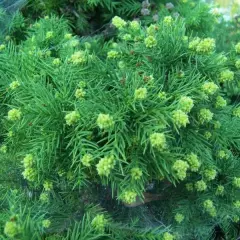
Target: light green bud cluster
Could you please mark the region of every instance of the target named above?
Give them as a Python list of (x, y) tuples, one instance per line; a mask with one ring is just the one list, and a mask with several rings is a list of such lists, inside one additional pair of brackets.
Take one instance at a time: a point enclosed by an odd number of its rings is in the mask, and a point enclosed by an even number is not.
[(207, 140), (211, 138), (212, 136), (211, 132), (207, 131), (204, 133), (204, 136)]
[(162, 92), (162, 91), (158, 93), (158, 98), (161, 100), (165, 100), (167, 96), (166, 92)]
[(240, 69), (240, 59), (238, 59), (235, 63), (236, 68), (239, 69)]
[(75, 97), (78, 99), (83, 99), (85, 97), (86, 93), (83, 88), (78, 88), (80, 89), (77, 89), (75, 93)]
[(219, 58), (217, 59), (219, 59), (221, 63), (226, 63), (228, 59), (227, 57), (222, 54), (220, 54)]
[(57, 173), (58, 173), (59, 177), (65, 176), (63, 175), (66, 173), (63, 169), (59, 169)]
[(175, 218), (176, 222), (181, 223), (184, 219), (185, 218), (184, 215), (183, 215), (179, 213), (178, 212), (175, 216)]
[(89, 167), (91, 166), (91, 162), (93, 161), (93, 155), (89, 154), (86, 154), (82, 157), (81, 161), (84, 166)]
[(14, 81), (9, 85), (11, 90), (14, 90), (20, 86), (20, 85), (19, 81)]
[(199, 192), (205, 191), (207, 188), (207, 184), (202, 180), (200, 180), (196, 182), (195, 185), (196, 190)]
[(186, 156), (186, 160), (188, 161), (190, 168), (191, 171), (193, 172), (197, 172), (199, 169), (201, 165), (201, 163), (198, 158), (196, 154), (192, 153)]
[(138, 42), (143, 40), (145, 38), (141, 35), (138, 35), (134, 37), (134, 42)]
[(6, 45), (5, 44), (1, 44), (0, 47), (0, 51), (3, 51), (6, 47)]
[(135, 90), (134, 95), (135, 100), (142, 100), (147, 98), (147, 89), (145, 88), (139, 88)]
[(211, 215), (209, 216), (215, 217), (216, 215), (216, 209), (212, 201), (208, 199), (209, 200), (205, 200), (203, 204), (205, 211), (209, 213)]
[(9, 138), (13, 137), (14, 134), (13, 131), (9, 131), (7, 135)]
[(121, 18), (117, 16), (116, 16), (112, 19), (112, 23), (117, 29), (121, 29), (125, 27), (127, 23), (125, 22), (127, 21), (125, 21)]
[(216, 170), (212, 169), (206, 169), (203, 174), (204, 174), (205, 179), (208, 181), (214, 180), (216, 178), (217, 172)]
[(217, 108), (222, 108), (226, 106), (227, 105), (227, 101), (222, 97), (221, 96), (217, 96), (215, 106)]
[(215, 121), (214, 124), (214, 129), (220, 129), (221, 125), (222, 124), (218, 121)]
[(234, 215), (232, 219), (233, 222), (238, 223), (240, 219), (237, 215)]
[(239, 209), (240, 207), (240, 201), (238, 200), (233, 203), (234, 207)]
[(131, 170), (131, 175), (132, 179), (137, 180), (139, 180), (142, 176), (143, 174), (141, 169), (137, 167), (133, 168)]
[(46, 37), (45, 37), (47, 40), (52, 39), (54, 34), (53, 35), (53, 31), (49, 31), (46, 33)]
[(49, 228), (51, 224), (51, 221), (48, 219), (46, 219), (42, 221), (42, 224), (43, 228)]
[(87, 84), (86, 83), (85, 81), (80, 81), (78, 84), (79, 87), (81, 88), (85, 88)]
[(194, 105), (193, 101), (190, 97), (184, 96), (180, 98), (179, 103), (178, 102), (179, 109), (186, 113), (189, 113), (193, 107)]
[(240, 178), (234, 177), (233, 182), (233, 186), (237, 188), (240, 188)]
[(212, 95), (216, 93), (216, 91), (220, 88), (213, 82), (206, 82), (202, 85), (202, 89), (205, 94)]
[(29, 168), (33, 166), (33, 155), (31, 154), (27, 154), (24, 158), (22, 162), (24, 166), (24, 168)]
[(122, 37), (123, 40), (127, 41), (131, 41), (132, 39), (132, 38), (131, 34), (124, 34)]
[(225, 159), (223, 158), (227, 159), (228, 157), (227, 153), (223, 150), (221, 150), (218, 152), (218, 157), (221, 159)]
[(114, 167), (115, 163), (114, 156), (110, 155), (112, 156), (107, 156), (103, 158), (102, 157), (97, 165), (96, 164), (98, 174), (101, 176), (107, 176), (105, 177), (109, 176), (109, 175), (111, 171)]
[(37, 176), (36, 170), (33, 168), (25, 168), (23, 172), (22, 173), (23, 177), (30, 182), (33, 182), (36, 178), (36, 174)]
[(72, 38), (72, 34), (71, 33), (67, 33), (64, 35), (64, 39), (69, 40)]
[(59, 58), (54, 58), (53, 63), (52, 61), (53, 65), (57, 66), (60, 65), (61, 61)]
[(50, 202), (49, 201), (49, 197), (48, 193), (44, 192), (42, 193), (41, 193), (39, 198), (41, 202), (46, 203)]
[(153, 36), (149, 36), (145, 38), (144, 42), (146, 47), (148, 48), (152, 48), (156, 46), (157, 45), (157, 41), (155, 37)]
[(200, 123), (209, 122), (211, 121), (213, 117), (213, 113), (208, 109), (201, 109), (199, 113), (199, 119)]
[(80, 40), (74, 39), (70, 41), (69, 40), (68, 45), (71, 47), (76, 47), (80, 44), (79, 41)]
[(172, 25), (174, 21), (172, 17), (170, 16), (166, 16), (165, 18), (164, 16), (163, 23), (166, 25)]
[(131, 29), (131, 30), (136, 31), (140, 29), (140, 23), (138, 21), (134, 20), (132, 21), (131, 21), (129, 25)]
[(110, 129), (114, 126), (114, 122), (113, 117), (108, 114), (104, 114), (100, 113), (98, 116), (97, 120), (97, 124), (100, 129), (104, 129), (105, 130)]
[(71, 56), (69, 61), (75, 65), (80, 64), (82, 64), (86, 62), (87, 60), (85, 56), (85, 52), (83, 51), (78, 51), (74, 53), (71, 55)]
[(45, 191), (51, 191), (53, 188), (53, 183), (49, 181), (44, 181), (44, 182), (43, 186)]
[(153, 35), (151, 36), (155, 35), (157, 27), (155, 24), (151, 24), (147, 29), (147, 34), (149, 35)]
[(21, 230), (20, 226), (14, 221), (9, 221), (5, 223), (4, 229), (4, 233), (7, 237), (11, 238), (15, 238), (20, 232)]
[(51, 52), (52, 51), (48, 50), (44, 52), (43, 51), (43, 56), (47, 56), (47, 57), (51, 56)]
[(195, 51), (196, 51), (197, 47), (201, 40), (199, 39), (201, 38), (196, 37), (198, 38), (195, 38), (191, 41), (189, 42), (189, 46), (188, 46), (190, 50)]
[(11, 109), (8, 113), (8, 120), (12, 121), (16, 121), (21, 119), (22, 113), (20, 110), (16, 109)]
[(176, 172), (178, 179), (183, 180), (186, 178), (186, 173), (189, 167), (188, 163), (182, 160), (177, 160), (173, 165), (173, 170), (176, 171)]
[(36, 54), (38, 57), (42, 58), (44, 56), (44, 52), (40, 50), (36, 51), (32, 51), (31, 54), (30, 53), (29, 51), (30, 56), (31, 55)]
[(223, 82), (222, 83), (233, 81), (234, 77), (234, 72), (233, 72), (229, 70), (224, 70), (226, 71), (223, 71), (220, 73), (219, 82)]
[(167, 232), (166, 231), (163, 235), (163, 240), (174, 240), (174, 236), (171, 234)]
[(31, 182), (33, 182), (35, 180), (37, 173), (35, 169), (33, 167), (33, 155), (31, 154), (27, 154), (24, 158), (22, 162), (24, 166), (24, 172), (23, 170), (22, 174), (24, 178), (25, 179)]
[(125, 191), (122, 196), (123, 197), (121, 197), (124, 202), (130, 204), (136, 201), (137, 193), (134, 191), (128, 190), (130, 191)]
[(240, 42), (236, 44), (235, 47), (235, 51), (238, 53), (240, 53)]
[(240, 118), (240, 107), (238, 107), (234, 109), (233, 112), (233, 116), (238, 117)]
[(6, 153), (7, 151), (7, 146), (6, 145), (2, 145), (0, 148), (0, 152), (2, 153)]
[(99, 214), (92, 220), (91, 224), (95, 230), (99, 231), (100, 232), (104, 232), (104, 230), (106, 226), (108, 221), (107, 220), (103, 214)]
[(215, 40), (211, 38), (204, 38), (206, 39), (202, 39), (198, 44), (196, 48), (196, 52), (199, 53), (204, 54), (208, 54), (214, 51), (215, 47)]
[(184, 112), (181, 110), (177, 110), (173, 111), (172, 118), (173, 116), (173, 122), (179, 127), (186, 127), (186, 126), (189, 122), (188, 115)]
[(150, 135), (150, 140), (151, 146), (158, 149), (158, 150), (162, 150), (166, 148), (167, 144), (166, 146), (166, 138), (164, 133), (154, 133)]
[(224, 195), (224, 186), (220, 185), (219, 185), (216, 190), (216, 193), (214, 193), (218, 196), (220, 196)]
[(193, 183), (187, 183), (185, 186), (188, 191), (193, 191), (194, 190), (194, 186)]
[(69, 113), (65, 116), (65, 118), (67, 125), (71, 126), (72, 125), (77, 123), (80, 119), (80, 115), (77, 111), (73, 111)]
[(116, 59), (120, 57), (120, 53), (114, 50), (110, 50), (107, 54), (107, 58), (112, 59)]

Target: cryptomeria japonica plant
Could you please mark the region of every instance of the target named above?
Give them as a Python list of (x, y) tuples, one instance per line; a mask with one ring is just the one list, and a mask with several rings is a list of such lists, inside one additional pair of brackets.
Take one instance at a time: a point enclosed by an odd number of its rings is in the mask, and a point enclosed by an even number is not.
[[(86, 229), (90, 228), (91, 237), (117, 239), (213, 239), (214, 230), (218, 227), (228, 236), (234, 236), (235, 223), (239, 221), (240, 207), (239, 191), (240, 183), (239, 160), (240, 134), (240, 121), (237, 107), (232, 104), (226, 93), (225, 85), (237, 80), (224, 55), (215, 53), (215, 40), (210, 38), (192, 38), (187, 36), (184, 20), (169, 16), (160, 18), (157, 23), (144, 28), (137, 20), (127, 22), (116, 15), (111, 22), (118, 32), (116, 39), (103, 44), (100, 38), (78, 39), (72, 36), (66, 22), (62, 19), (47, 17), (35, 23), (29, 31), (27, 40), (17, 47), (12, 44), (2, 46), (0, 58), (2, 101), (2, 133), (3, 139), (1, 160), (3, 166), (10, 165), (9, 169), (14, 179), (21, 179), (21, 182), (11, 183), (14, 188), (23, 189), (31, 196), (18, 196), (22, 204), (32, 205), (32, 212), (13, 213), (15, 208), (11, 208), (12, 213), (4, 217), (5, 225), (5, 235), (11, 238), (26, 236), (31, 229), (25, 224), (21, 214), (27, 214), (39, 224), (39, 236), (50, 233), (44, 229), (53, 225), (52, 232), (60, 232), (65, 239), (73, 239), (81, 233), (79, 225), (72, 230), (72, 221), (81, 219)], [(133, 227), (130, 229), (117, 224), (98, 210), (94, 209), (97, 214), (93, 220), (88, 213), (83, 216), (86, 204), (97, 202), (91, 189), (98, 185), (109, 186), (112, 191), (112, 198), (116, 198), (120, 203), (131, 204), (138, 198), (143, 201), (147, 185), (154, 181), (159, 186), (155, 189), (163, 197), (154, 204), (156, 216), (165, 224), (172, 225), (172, 229), (163, 229), (141, 231)], [(161, 190), (167, 181), (171, 184), (166, 191)], [(67, 227), (70, 232), (65, 234)]]

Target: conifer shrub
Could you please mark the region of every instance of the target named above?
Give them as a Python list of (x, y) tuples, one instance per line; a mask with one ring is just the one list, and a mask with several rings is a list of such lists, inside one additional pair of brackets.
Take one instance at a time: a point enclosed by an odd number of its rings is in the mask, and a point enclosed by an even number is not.
[[(211, 38), (190, 36), (185, 19), (162, 15), (158, 21), (147, 26), (136, 20), (127, 21), (115, 15), (111, 22), (117, 32), (116, 38), (104, 43), (100, 36), (77, 39), (65, 19), (56, 17), (46, 17), (38, 21), (28, 29), (27, 38), (18, 45), (10, 42), (0, 46), (1, 110), (1, 176), (9, 181), (1, 183), (1, 215), (2, 235), (7, 239), (157, 239), (165, 240), (180, 239), (214, 239), (217, 229), (221, 229), (227, 239), (236, 237), (240, 213), (239, 193), (240, 181), (239, 163), (240, 133), (240, 119), (239, 106), (232, 97), (231, 87), (239, 83), (237, 65), (238, 44), (231, 58), (215, 52), (217, 42)], [(155, 182), (155, 192), (161, 194), (161, 199), (149, 205), (158, 224), (147, 227), (144, 221), (135, 222), (124, 215), (123, 204), (132, 204), (138, 199), (143, 201), (148, 184)], [(100, 185), (110, 189), (116, 211), (110, 209), (108, 213), (96, 204), (101, 204), (99, 191)]]

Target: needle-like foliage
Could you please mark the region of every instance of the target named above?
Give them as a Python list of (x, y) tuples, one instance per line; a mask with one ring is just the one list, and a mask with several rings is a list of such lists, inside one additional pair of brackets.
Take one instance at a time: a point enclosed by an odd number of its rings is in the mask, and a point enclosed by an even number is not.
[[(37, 21), (28, 29), (26, 39), (19, 44), (11, 42), (0, 45), (1, 121), (1, 138), (2, 192), (1, 219), (4, 237), (19, 239), (133, 239), (160, 239), (164, 240), (181, 239), (213, 239), (220, 228), (227, 238), (236, 237), (236, 228), (240, 215), (240, 201), (239, 197), (240, 179), (239, 165), (240, 135), (240, 110), (239, 103), (232, 94), (232, 88), (237, 86), (239, 79), (237, 57), (240, 52), (240, 48), (237, 44), (230, 56), (215, 51), (217, 42), (212, 38), (192, 35), (190, 29), (199, 28), (204, 33), (203, 25), (187, 18), (167, 16), (165, 11), (156, 22), (146, 26), (137, 20), (128, 21), (116, 16), (110, 21), (116, 33), (115, 38), (104, 42), (101, 37), (78, 38), (72, 34), (66, 19), (51, 16)], [(127, 218), (122, 202), (126, 205), (147, 201), (146, 193), (150, 183), (155, 183), (155, 192), (160, 196), (157, 201), (149, 206), (153, 213), (155, 224), (149, 226), (143, 218), (136, 222), (130, 210)], [(92, 207), (98, 204), (104, 205), (101, 198), (107, 199), (112, 205), (112, 209), (106, 212), (100, 207)], [(100, 186), (110, 190), (110, 194), (105, 193)], [(198, 7), (199, 14), (207, 11)], [(92, 6), (99, 3), (91, 1)], [(111, 207), (105, 203), (106, 209)]]

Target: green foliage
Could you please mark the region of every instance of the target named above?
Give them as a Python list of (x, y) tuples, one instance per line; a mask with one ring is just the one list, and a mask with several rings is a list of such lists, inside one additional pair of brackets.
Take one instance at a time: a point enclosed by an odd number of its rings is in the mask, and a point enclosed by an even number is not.
[(186, 27), (188, 31), (192, 31), (198, 36), (202, 37), (208, 35), (213, 30), (214, 24), (213, 24), (216, 20), (216, 16), (213, 15), (210, 11), (211, 9), (209, 5), (202, 3), (188, 2), (188, 0), (185, 4), (179, 5), (178, 9), (180, 16), (184, 16), (186, 20)]
[[(144, 7), (139, 1), (129, 0), (119, 7), (119, 1), (88, 1), (83, 4), (73, 2), (71, 7), (83, 10), (82, 18), (74, 17), (74, 21), (90, 24), (86, 20), (89, 13), (103, 13), (107, 22), (115, 13), (126, 14), (129, 19), (141, 13), (142, 7), (152, 12), (141, 20), (128, 21), (118, 17), (111, 19), (112, 30), (117, 33), (108, 41), (102, 36), (91, 36), (79, 38), (73, 34), (67, 20), (50, 15), (53, 11), (59, 16), (66, 1), (31, 2), (24, 10), (35, 9), (36, 16), (48, 14), (29, 27), (24, 35), (21, 23), (26, 21), (20, 16), (14, 18), (12, 32), (19, 31), (22, 41), (5, 40), (0, 46), (1, 140), (1, 197), (0, 218), (2, 239), (127, 239), (183, 239), (214, 239), (217, 235), (217, 229), (221, 230), (227, 239), (236, 238), (240, 212), (239, 192), (240, 182), (239, 163), (240, 137), (239, 76), (240, 66), (237, 62), (240, 51), (240, 45), (234, 45), (230, 54), (218, 53), (215, 49), (218, 43), (205, 35), (212, 33), (213, 22), (216, 18), (205, 4), (184, 3), (171, 9), (163, 8), (158, 0), (154, 7), (146, 2)], [(160, 195), (160, 200), (150, 204), (148, 215), (141, 206), (134, 211), (123, 206), (147, 200), (146, 193), (151, 182), (155, 184), (154, 191)], [(159, 13), (154, 23), (151, 14)], [(174, 17), (175, 10), (180, 13), (180, 17)], [(109, 190), (110, 194), (102, 190), (100, 186)], [(109, 202), (104, 204), (103, 198)]]
[[(173, 2), (154, 0), (155, 1), (126, 0), (123, 2), (118, 0), (110, 1), (109, 0), (103, 1), (70, 1), (66, 0), (56, 1), (52, 0), (42, 1), (37, 0), (23, 1), (19, 0), (16, 5), (19, 9), (21, 6), (21, 13), (11, 14), (8, 22), (4, 16), (4, 27), (6, 31), (8, 40), (10, 39), (17, 41), (21, 40), (26, 36), (22, 33), (26, 30), (26, 27), (34, 23), (36, 19), (53, 14), (66, 17), (71, 23), (72, 30), (79, 35), (102, 34), (107, 38), (113, 36), (114, 32), (110, 24), (111, 19), (115, 16), (119, 16), (125, 19), (132, 19), (136, 18), (140, 19), (143, 25), (148, 25), (155, 22), (165, 16), (171, 15), (175, 18), (179, 17), (185, 19), (186, 29), (189, 34), (193, 34), (199, 36), (211, 35), (214, 24), (218, 18), (218, 15), (211, 13), (210, 8), (207, 4), (191, 1), (184, 2), (173, 1)], [(219, 35), (216, 31), (215, 35)]]
[(183, 2), (173, 1), (173, 4), (168, 6), (169, 2), (156, 0), (151, 1), (131, 0), (126, 0), (122, 1), (116, 0), (112, 1), (108, 0), (99, 1), (99, 0), (78, 1), (58, 0), (48, 0), (44, 1), (38, 0), (30, 0), (22, 11), (24, 16), (30, 19), (36, 19), (53, 13), (61, 16), (63, 15), (71, 21), (74, 29), (77, 34), (83, 34), (85, 35), (99, 30), (105, 30), (108, 35), (111, 30), (108, 25), (108, 24), (113, 17), (117, 15), (125, 19), (139, 18), (148, 24), (153, 22), (160, 17), (171, 14), (176, 17), (178, 16), (186, 18), (186, 27), (187, 31), (194, 31), (194, 33), (202, 36), (210, 33), (213, 27), (213, 23), (217, 18), (210, 12), (210, 8), (207, 4), (190, 1)]
[(23, 17), (19, 12), (18, 10), (24, 5), (25, 1), (19, 0), (18, 1), (0, 2), (0, 28), (1, 26), (0, 35), (0, 39), (2, 43), (3, 39), (7, 41), (10, 40), (9, 32), (14, 38), (21, 39), (22, 39), (22, 37), (25, 25), (25, 21)]
[(118, 0), (110, 1), (112, 0), (103, 0), (105, 1), (94, 0), (82, 1), (84, 0), (76, 1), (71, 1), (63, 0), (59, 1), (51, 0), (44, 1), (34, 0), (30, 0), (26, 6), (23, 10), (24, 16), (36, 19), (40, 16), (42, 17), (53, 13), (59, 15), (59, 16), (63, 15), (69, 19), (73, 24), (75, 31), (82, 34), (88, 34), (101, 28), (105, 24), (116, 14), (120, 14), (128, 16), (132, 16), (139, 13), (142, 4), (137, 1), (128, 1), (124, 4)]

